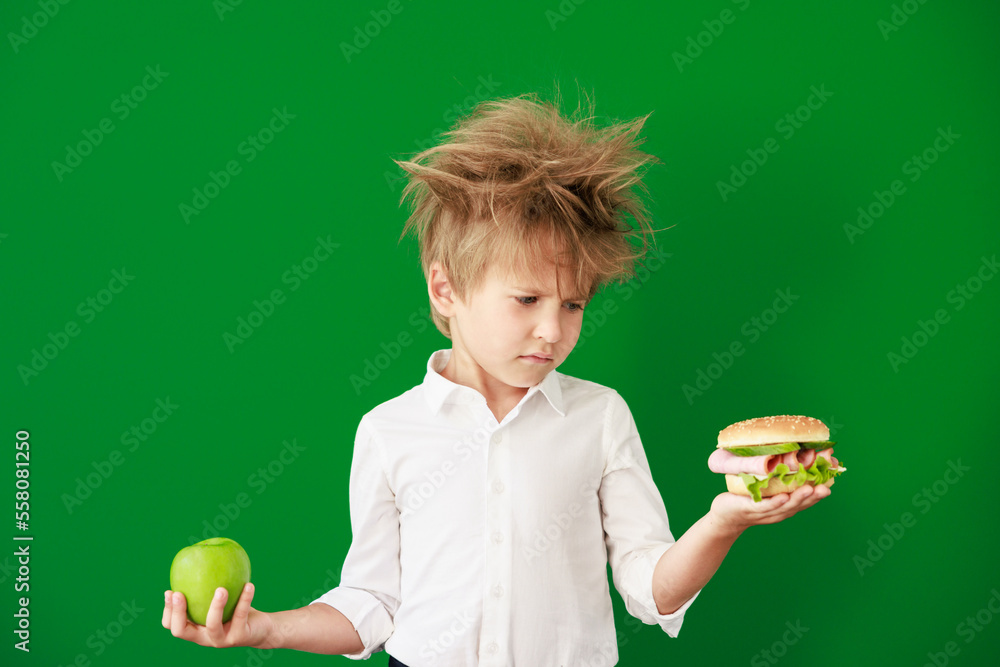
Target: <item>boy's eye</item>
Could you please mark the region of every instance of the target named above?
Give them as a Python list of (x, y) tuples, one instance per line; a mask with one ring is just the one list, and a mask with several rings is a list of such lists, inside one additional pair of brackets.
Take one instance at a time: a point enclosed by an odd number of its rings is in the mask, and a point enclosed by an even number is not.
[[(515, 296), (514, 298), (522, 305), (532, 305), (536, 301), (538, 297), (531, 296), (527, 297), (523, 297)], [(571, 302), (568, 302), (570, 312), (578, 312), (583, 310), (583, 306), (579, 304)]]

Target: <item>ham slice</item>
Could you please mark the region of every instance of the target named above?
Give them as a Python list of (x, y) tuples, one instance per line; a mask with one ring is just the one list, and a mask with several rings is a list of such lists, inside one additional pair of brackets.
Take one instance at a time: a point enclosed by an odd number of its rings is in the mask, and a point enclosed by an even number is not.
[(796, 452), (798, 464), (805, 468), (809, 468), (815, 462), (816, 456), (816, 450), (812, 449), (801, 449)]
[(712, 472), (723, 474), (738, 474), (745, 473), (766, 476), (780, 463), (787, 465), (790, 471), (794, 472), (798, 470), (800, 465), (807, 469), (813, 465), (818, 457), (825, 458), (835, 469), (839, 464), (837, 459), (833, 457), (833, 447), (818, 452), (813, 449), (802, 449), (784, 454), (768, 455), (744, 457), (735, 455), (723, 449), (718, 448), (709, 456), (708, 465)]
[(817, 453), (817, 457), (822, 457), (826, 459), (830, 464), (831, 468), (839, 468), (839, 462), (833, 455), (833, 448), (827, 448)]
[(723, 449), (716, 449), (710, 456), (708, 462), (709, 467), (712, 472), (723, 474), (737, 474), (744, 473), (767, 476), (780, 461), (784, 455), (768, 455), (745, 457), (735, 455)]
[(798, 470), (799, 464), (797, 456), (799, 450), (798, 450), (781, 455), (780, 463), (786, 464), (791, 472), (794, 472)]

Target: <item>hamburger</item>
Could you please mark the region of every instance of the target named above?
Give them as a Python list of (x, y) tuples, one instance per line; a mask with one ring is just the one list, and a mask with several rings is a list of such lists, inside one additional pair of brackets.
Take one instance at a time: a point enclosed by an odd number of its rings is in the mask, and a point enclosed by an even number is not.
[(827, 426), (820, 420), (804, 416), (780, 415), (745, 420), (730, 425), (719, 432), (717, 448), (709, 458), (708, 464), (711, 471), (725, 475), (728, 491), (740, 495), (751, 496), (756, 503), (763, 498), (782, 493), (789, 493), (804, 485), (819, 485), (832, 486), (835, 477), (846, 470), (833, 455), (833, 446)]

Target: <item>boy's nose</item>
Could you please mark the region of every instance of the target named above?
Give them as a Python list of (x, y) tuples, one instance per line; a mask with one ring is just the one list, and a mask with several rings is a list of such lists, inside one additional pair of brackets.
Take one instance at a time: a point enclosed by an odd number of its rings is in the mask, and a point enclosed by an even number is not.
[(547, 315), (540, 321), (536, 327), (536, 336), (542, 339), (549, 344), (556, 344), (562, 337), (561, 327), (558, 314), (553, 315)]

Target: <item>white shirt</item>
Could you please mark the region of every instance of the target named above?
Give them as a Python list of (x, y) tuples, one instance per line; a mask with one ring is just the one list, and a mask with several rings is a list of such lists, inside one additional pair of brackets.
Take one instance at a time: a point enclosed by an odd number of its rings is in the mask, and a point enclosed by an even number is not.
[(610, 561), (613, 581), (630, 614), (677, 637), (685, 613), (698, 592), (673, 614), (659, 615), (652, 596), (652, 574), (659, 557), (674, 543), (663, 501), (653, 481), (632, 415), (623, 398), (613, 389), (551, 370), (498, 424), (479, 391), (452, 382), (441, 375), (452, 351), (448, 348), (431, 354), (423, 383), (378, 406), (362, 417), (357, 432), (348, 489), (353, 540), (344, 562), (340, 585), (315, 600), (337, 608), (355, 625), (365, 650), (346, 657), (361, 660), (382, 649), (410, 667), (615, 665), (619, 659), (607, 573)]

